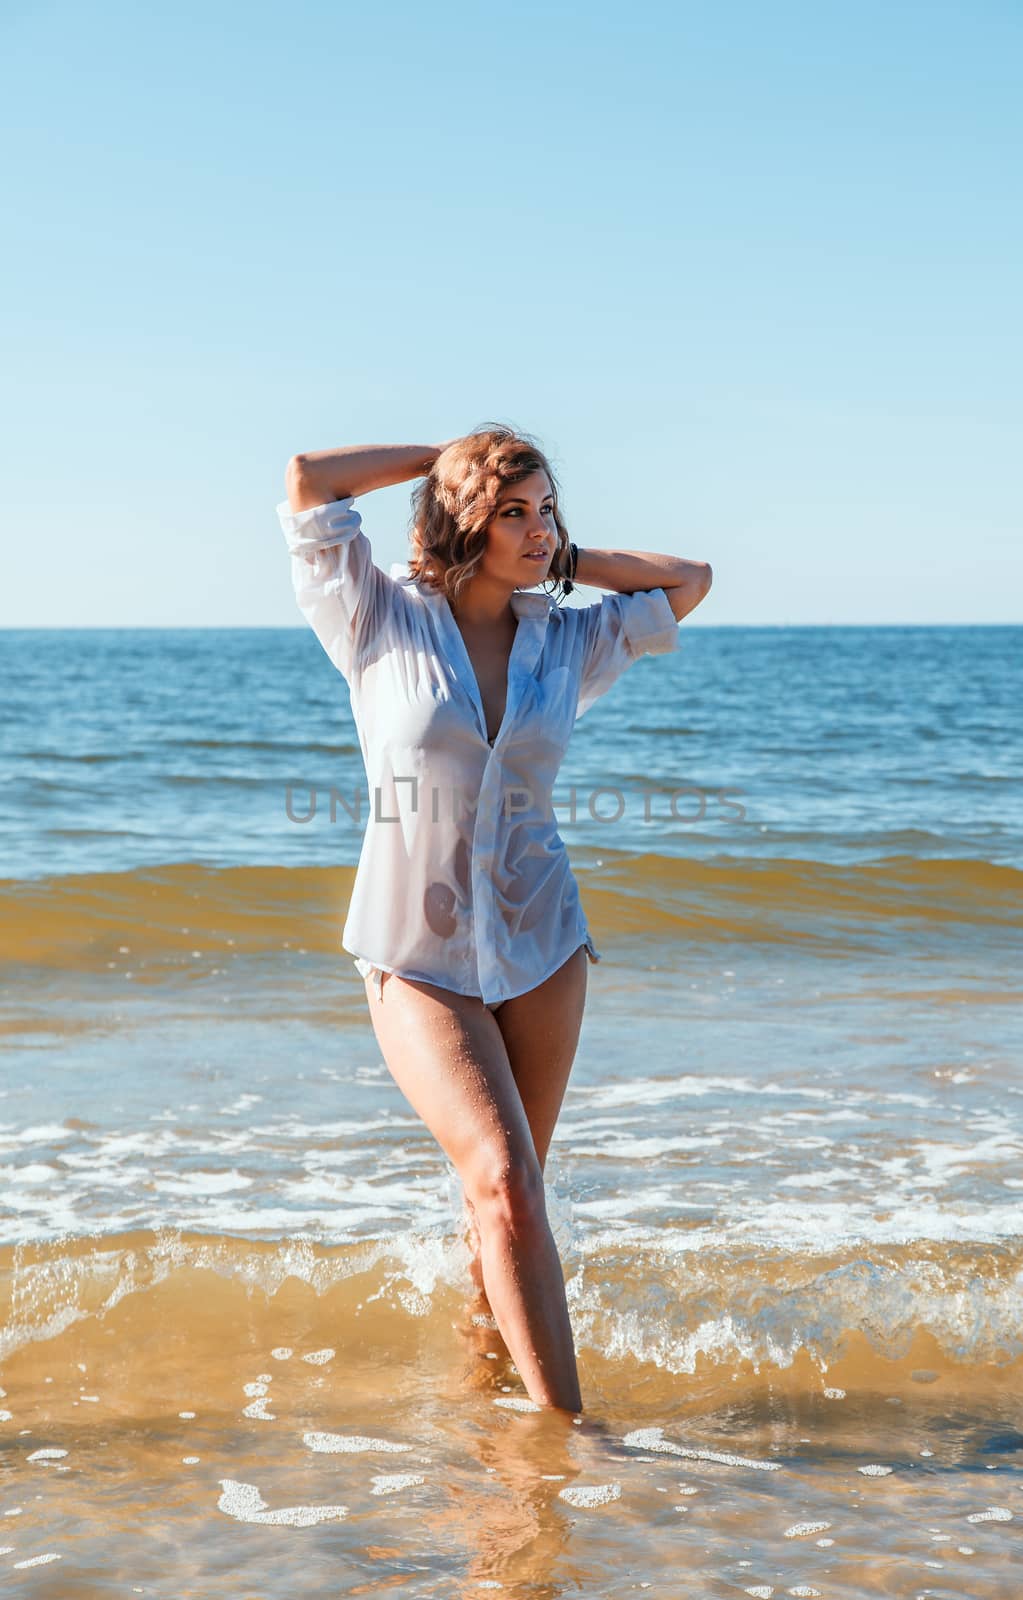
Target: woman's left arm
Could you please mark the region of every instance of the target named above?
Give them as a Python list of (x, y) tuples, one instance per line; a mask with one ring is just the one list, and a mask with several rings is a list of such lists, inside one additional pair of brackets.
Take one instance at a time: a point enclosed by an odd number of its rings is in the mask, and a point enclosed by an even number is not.
[(704, 599), (712, 584), (712, 570), (709, 564), (658, 553), (596, 549), (579, 547), (574, 583), (592, 585), (625, 594), (663, 588), (676, 620), (681, 620)]

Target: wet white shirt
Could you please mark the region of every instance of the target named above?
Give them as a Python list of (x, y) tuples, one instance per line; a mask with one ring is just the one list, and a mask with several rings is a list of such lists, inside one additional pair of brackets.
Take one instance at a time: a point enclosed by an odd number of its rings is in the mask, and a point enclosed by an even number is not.
[(488, 1006), (529, 991), (557, 970), (581, 944), (598, 961), (553, 807), (554, 785), (574, 723), (640, 656), (679, 650), (679, 627), (663, 588), (626, 595), (613, 593), (586, 607), (560, 607), (544, 590), (515, 591), (510, 602), (518, 622), (508, 666), (506, 712), (491, 745), (476, 675), (446, 596), (414, 581), (405, 563), (378, 569), (352, 496), (294, 513), (286, 501), (276, 507), (291, 555), (292, 580), (299, 607), (347, 684), (368, 780), (368, 819), (341, 943), (364, 973), (371, 967), (481, 998)]

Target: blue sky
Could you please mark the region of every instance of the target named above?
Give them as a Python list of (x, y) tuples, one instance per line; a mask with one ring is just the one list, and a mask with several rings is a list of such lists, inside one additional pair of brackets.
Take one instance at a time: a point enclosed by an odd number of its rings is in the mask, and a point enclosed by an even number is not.
[[(686, 625), (1023, 621), (1020, 444), (1023, 12), (1016, 0), (686, 4), (366, 4), (28, 4), (13, 0), (0, 19), (6, 239), (1, 268), (5, 325), (0, 412), (8, 468), (0, 625), (299, 625), (276, 508), (291, 453), (353, 442), (435, 442), (496, 419), (536, 434), (553, 455), (571, 535), (583, 545), (670, 551), (713, 564), (715, 587)], [(379, 564), (405, 559), (408, 485), (358, 502)]]

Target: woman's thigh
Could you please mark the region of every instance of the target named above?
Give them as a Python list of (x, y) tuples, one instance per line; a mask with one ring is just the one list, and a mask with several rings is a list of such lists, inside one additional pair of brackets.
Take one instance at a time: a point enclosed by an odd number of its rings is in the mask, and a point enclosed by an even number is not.
[(588, 962), (585, 947), (580, 946), (556, 972), (529, 993), (502, 1002), (495, 1017), (502, 1036), (512, 1072), (532, 1134), (538, 1161), (543, 1169), (577, 1049), (586, 997)]
[(385, 972), (379, 985), (367, 974), (364, 986), (376, 1037), (391, 1075), (462, 1176), (472, 1157), (504, 1148), (514, 1157), (529, 1149), (543, 1170), (577, 1048), (586, 996), (588, 959), (582, 946), (544, 982), (526, 994), (502, 1002), (494, 1013), (478, 999)]
[(404, 1096), (434, 1136), (464, 1182), (476, 1176), (489, 1182), (495, 1165), (509, 1159), (522, 1170), (539, 1170), (530, 1126), (496, 1017), (480, 1000), (429, 984), (385, 973), (379, 992), (371, 975), (364, 980), (373, 1028), (387, 1067)]

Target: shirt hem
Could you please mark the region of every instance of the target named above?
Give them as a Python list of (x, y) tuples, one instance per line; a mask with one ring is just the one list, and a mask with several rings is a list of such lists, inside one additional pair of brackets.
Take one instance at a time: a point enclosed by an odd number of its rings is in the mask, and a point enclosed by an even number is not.
[[(378, 988), (382, 987), (381, 972), (416, 981), (425, 982), (464, 997), (480, 999), (487, 1006), (495, 1005), (530, 992), (544, 982), (565, 963), (569, 956), (560, 956), (547, 972), (521, 990), (489, 997), (481, 992), (460, 990), (449, 982), (441, 983), (435, 978), (414, 970), (397, 968), (348, 950), (357, 969), (365, 976), (371, 968), (376, 970)], [(571, 953), (580, 947), (585, 948), (590, 962), (595, 963), (603, 959), (601, 952), (597, 949), (590, 935), (587, 931), (581, 937)]]
[(569, 959), (569, 955), (574, 954), (576, 949), (582, 947), (586, 949), (588, 957), (592, 963), (602, 960), (602, 955), (596, 948), (588, 932), (580, 936), (569, 954), (560, 956), (543, 975), (530, 983), (522, 990), (488, 999), (484, 996), (484, 1003), (489, 1005), (520, 997), (538, 987), (549, 978)]
[(353, 957), (354, 964), (358, 967), (361, 961), (367, 969), (372, 968), (377, 972), (398, 976), (408, 980), (428, 983), (436, 987), (443, 988), (467, 998), (484, 999), (478, 992), (460, 990), (449, 982), (442, 983), (434, 976), (412, 969), (400, 969), (379, 961), (348, 951)]

